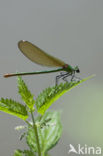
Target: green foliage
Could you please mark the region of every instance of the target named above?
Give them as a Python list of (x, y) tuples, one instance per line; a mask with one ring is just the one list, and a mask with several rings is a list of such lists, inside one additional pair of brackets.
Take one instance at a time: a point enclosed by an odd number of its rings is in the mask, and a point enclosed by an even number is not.
[(23, 155), (21, 150), (16, 150), (13, 156), (23, 156)]
[(35, 153), (29, 150), (24, 150), (23, 152), (24, 156), (37, 156), (34, 154)]
[(47, 88), (43, 91), (41, 92), (43, 93), (40, 93), (36, 100), (36, 106), (38, 111), (42, 116), (48, 108), (61, 96), (65, 93), (69, 91), (73, 88), (80, 84), (81, 83), (93, 77), (94, 76), (90, 76), (82, 80), (78, 81), (71, 81), (69, 84), (68, 82), (59, 84), (58, 86), (55, 86)]
[[(60, 120), (60, 113), (58, 112), (52, 112), (48, 111), (50, 112), (46, 112), (42, 118), (37, 118), (36, 123), (37, 125), (38, 125), (37, 127), (39, 138), (40, 145), (41, 151), (44, 154), (45, 153), (52, 148), (57, 144), (61, 136), (62, 130), (62, 128)], [(26, 140), (27, 138), (27, 143), (32, 151), (37, 152), (38, 152), (37, 146), (36, 137), (34, 133), (34, 129), (30, 126), (28, 130)], [(41, 124), (42, 123), (45, 123), (45, 124), (41, 129)], [(48, 121), (47, 124), (45, 122)], [(37, 124), (38, 123), (40, 123), (40, 124), (39, 124)]]
[[(54, 147), (58, 142), (61, 136), (62, 132), (62, 128), (60, 120), (60, 113), (58, 112), (49, 112), (51, 111), (46, 112), (47, 109), (61, 96), (65, 93), (81, 83), (89, 79), (94, 76), (91, 76), (79, 81), (75, 81), (68, 83), (61, 83), (60, 85), (47, 88), (37, 97), (36, 102), (34, 100), (33, 96), (27, 87), (25, 83), (19, 75), (18, 80), (18, 91), (21, 96), (21, 98), (24, 102), (26, 104), (25, 106), (11, 99), (7, 99), (1, 98), (0, 103), (0, 111), (2, 111), (20, 118), (26, 122), (28, 126), (20, 126), (15, 129), (23, 129), (23, 127), (27, 127), (26, 128), (27, 131), (22, 134), (20, 139), (22, 140), (23, 137), (26, 137), (26, 141), (30, 149), (31, 150), (23, 150), (25, 151), (17, 150), (15, 151), (14, 156), (36, 156), (37, 152), (39, 156), (49, 156), (48, 153), (48, 151)], [(36, 104), (37, 110), (41, 115), (38, 115), (36, 119), (34, 121), (34, 113), (33, 115), (34, 109), (34, 104)], [(32, 123), (26, 120), (28, 118), (28, 114), (30, 114), (31, 112)]]
[(19, 75), (18, 78), (18, 91), (21, 96), (21, 97), (24, 102), (29, 108), (30, 110), (34, 110), (34, 103), (35, 103), (34, 99), (34, 95), (32, 94), (31, 93), (27, 87), (25, 83)]
[(36, 156), (32, 151), (26, 150), (22, 151), (20, 150), (16, 150), (13, 156)]
[(11, 99), (7, 99), (1, 98), (0, 101), (0, 111), (2, 111), (9, 114), (13, 115), (22, 119), (22, 120), (26, 120), (28, 117), (27, 111), (25, 106), (24, 106), (18, 102), (15, 101)]

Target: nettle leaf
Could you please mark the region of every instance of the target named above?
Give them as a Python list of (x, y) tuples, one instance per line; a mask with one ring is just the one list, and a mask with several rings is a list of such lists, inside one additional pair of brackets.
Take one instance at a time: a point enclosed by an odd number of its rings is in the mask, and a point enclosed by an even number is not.
[(13, 156), (23, 156), (22, 151), (20, 150), (15, 150), (15, 152)]
[(18, 91), (20, 94), (22, 99), (25, 103), (30, 109), (30, 110), (34, 110), (34, 106), (35, 100), (34, 99), (34, 95), (32, 94), (31, 93), (27, 87), (25, 83), (19, 75), (18, 78)]
[(47, 88), (42, 92), (40, 93), (36, 100), (36, 104), (37, 110), (42, 116), (48, 108), (58, 99), (65, 93), (69, 91), (73, 88), (80, 84), (81, 83), (95, 76), (93, 75), (91, 76), (90, 76), (82, 80), (78, 81), (71, 81), (69, 84), (68, 82), (59, 84), (58, 86), (55, 86)]
[(16, 150), (13, 156), (36, 156), (32, 151), (26, 150), (22, 151), (20, 150)]
[(45, 153), (45, 156), (52, 156), (48, 153)]
[[(60, 120), (60, 113), (58, 112), (52, 112), (48, 111), (50, 112), (46, 112), (42, 118), (37, 118), (37, 121), (36, 122), (38, 133), (40, 146), (42, 153), (43, 154), (44, 154), (49, 150), (55, 146), (58, 142), (61, 136), (62, 132), (62, 126)], [(30, 126), (28, 130), (26, 139), (27, 141), (28, 146), (29, 144), (30, 149), (34, 151), (34, 152), (38, 152), (36, 139), (34, 131), (34, 129)], [(44, 126), (41, 127), (41, 124), (42, 123), (45, 123)], [(37, 123), (41, 123), (40, 124), (37, 124)]]
[(36, 156), (34, 153), (34, 152), (28, 150), (24, 150), (23, 153), (24, 155), (22, 156)]
[(7, 99), (1, 98), (0, 101), (0, 111), (2, 111), (6, 113), (10, 114), (22, 119), (22, 120), (26, 120), (28, 118), (27, 109), (26, 111), (26, 106), (24, 106), (18, 102), (15, 101), (11, 99)]

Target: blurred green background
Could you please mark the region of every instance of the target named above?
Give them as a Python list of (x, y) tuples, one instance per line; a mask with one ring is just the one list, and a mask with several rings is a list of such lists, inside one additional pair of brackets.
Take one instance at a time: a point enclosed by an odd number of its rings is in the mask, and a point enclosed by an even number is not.
[[(17, 46), (17, 42), (22, 39), (27, 40), (33, 43), (50, 54), (59, 58), (63, 60), (69, 64), (73, 66), (78, 65), (82, 73), (76, 75), (83, 78), (93, 74), (97, 76), (83, 83), (67, 93), (62, 97), (53, 105), (52, 105), (51, 109), (62, 110), (62, 116), (61, 118), (63, 126), (63, 134), (61, 139), (58, 144), (54, 149), (50, 151), (51, 155), (64, 156), (68, 155), (69, 145), (70, 144), (77, 146), (77, 144), (92, 146), (98, 146), (103, 147), (103, 1), (101, 0), (97, 1), (97, 0), (54, 0), (48, 1), (50, 0), (20, 0), (16, 1), (12, 0), (7, 1), (5, 0), (1, 0), (0, 3), (0, 75), (0, 97), (5, 97), (12, 98), (16, 100), (20, 101), (20, 98), (17, 94), (17, 89), (16, 78), (3, 79), (3, 75), (4, 73), (20, 71), (24, 72), (29, 71), (44, 70), (44, 68), (33, 63), (26, 58), (22, 54), (19, 50)], [(25, 124), (23, 122), (15, 117), (0, 112), (0, 156), (7, 156), (12, 155), (14, 150), (18, 148), (26, 148), (25, 141), (19, 141), (18, 136), (20, 135), (18, 132), (14, 131), (14, 127), (21, 124)], [(23, 78), (28, 85), (31, 90), (35, 95), (35, 97), (45, 88), (55, 83), (55, 79), (56, 73), (52, 74), (35, 76), (28, 76)]]

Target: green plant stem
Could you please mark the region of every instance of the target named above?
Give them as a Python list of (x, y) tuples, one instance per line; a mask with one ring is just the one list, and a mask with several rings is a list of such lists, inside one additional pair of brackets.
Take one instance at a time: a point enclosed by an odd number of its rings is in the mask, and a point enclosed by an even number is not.
[(25, 122), (31, 127), (33, 126), (26, 120)]
[(33, 112), (31, 110), (31, 115), (33, 123), (34, 130), (36, 138), (38, 151), (38, 156), (41, 156), (41, 152), (39, 140), (37, 129), (34, 118)]

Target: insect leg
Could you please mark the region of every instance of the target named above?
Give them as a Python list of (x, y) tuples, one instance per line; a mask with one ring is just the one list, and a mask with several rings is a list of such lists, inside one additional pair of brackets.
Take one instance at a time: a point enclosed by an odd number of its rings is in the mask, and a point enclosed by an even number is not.
[(68, 77), (66, 76), (70, 73), (66, 72), (60, 72), (60, 75), (56, 76), (56, 85), (58, 85), (58, 82), (61, 77), (64, 81), (68, 81), (62, 78), (66, 77)]
[[(80, 81), (81, 79), (80, 78), (75, 76), (75, 72), (72, 73), (71, 81), (78, 81), (76, 80)], [(75, 79), (74, 80), (74, 78), (75, 78)]]
[(71, 81), (73, 81), (75, 76), (75, 73), (72, 73)]
[(63, 77), (62, 79), (67, 82), (69, 81), (66, 79), (67, 77), (73, 75), (70, 73), (66, 73)]
[(56, 85), (58, 85), (58, 83), (59, 79), (63, 76), (62, 75), (58, 75), (57, 77), (56, 75)]

